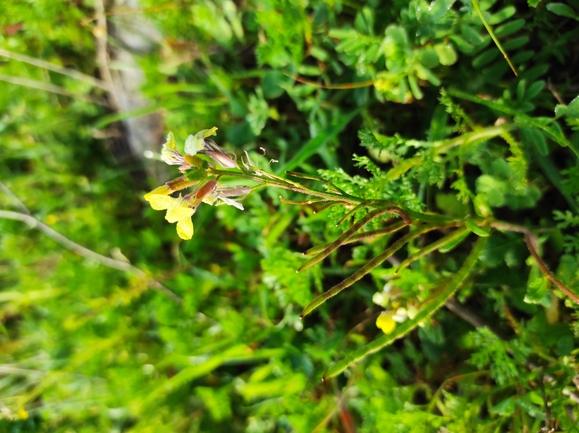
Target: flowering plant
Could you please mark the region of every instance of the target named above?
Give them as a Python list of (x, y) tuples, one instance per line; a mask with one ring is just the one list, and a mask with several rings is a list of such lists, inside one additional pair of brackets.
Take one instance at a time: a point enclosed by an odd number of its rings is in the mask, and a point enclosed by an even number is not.
[[(239, 201), (249, 193), (250, 187), (238, 187), (230, 188), (218, 182), (220, 175), (212, 176), (211, 169), (217, 165), (226, 168), (238, 168), (235, 158), (207, 137), (216, 135), (217, 128), (214, 127), (189, 136), (186, 141), (183, 154), (177, 150), (176, 142), (172, 133), (168, 133), (167, 142), (162, 146), (161, 159), (169, 165), (178, 165), (180, 171), (183, 175), (164, 184), (144, 196), (154, 210), (167, 210), (165, 218), (169, 223), (177, 223), (176, 227), (178, 236), (182, 239), (187, 240), (191, 239), (194, 233), (194, 228), (191, 218), (202, 202), (211, 205), (227, 204), (243, 210), (243, 206)], [(176, 199), (169, 195), (192, 187), (196, 187), (185, 196), (179, 195)], [(209, 160), (200, 159), (201, 154)]]
[[(169, 133), (161, 152), (161, 159), (169, 165), (177, 165), (181, 175), (146, 194), (145, 198), (154, 210), (166, 210), (165, 220), (176, 224), (178, 237), (190, 240), (195, 232), (191, 218), (202, 203), (213, 205), (227, 204), (243, 210), (242, 200), (252, 191), (265, 186), (275, 187), (303, 194), (312, 198), (300, 201), (292, 201), (279, 196), (282, 202), (296, 205), (317, 206), (317, 212), (340, 204), (348, 210), (337, 225), (352, 219), (351, 226), (333, 242), (311, 248), (303, 254), (312, 257), (296, 271), (301, 271), (318, 264), (336, 250), (346, 244), (388, 236), (404, 229), (409, 229), (382, 252), (362, 266), (357, 271), (311, 301), (301, 313), (302, 318), (379, 267), (402, 248), (424, 234), (437, 230), (445, 232), (445, 236), (423, 247), (400, 262), (391, 277), (396, 278), (400, 271), (434, 251), (449, 252), (473, 233), (478, 237), (470, 254), (456, 274), (443, 280), (442, 284), (420, 297), (403, 303), (397, 300), (388, 283), (382, 292), (375, 295), (373, 301), (385, 309), (376, 319), (376, 326), (383, 331), (383, 335), (330, 367), (325, 377), (335, 376), (357, 360), (390, 344), (424, 322), (450, 299), (471, 277), (492, 229), (523, 233), (530, 252), (545, 275), (570, 298), (579, 304), (579, 299), (562, 284), (544, 265), (535, 248), (536, 236), (527, 228), (496, 220), (492, 216), (455, 218), (429, 213), (422, 213), (386, 200), (360, 198), (347, 193), (329, 180), (316, 175), (286, 172), (291, 177), (321, 182), (325, 187), (324, 191), (310, 188), (299, 182), (279, 176), (257, 167), (247, 153), (238, 161), (234, 153), (225, 150), (209, 138), (216, 135), (217, 128), (213, 127), (189, 136), (184, 144), (184, 154), (178, 151), (173, 134)], [(398, 216), (400, 221), (386, 220), (385, 227), (373, 230), (363, 230), (370, 222), (380, 223), (387, 214)], [(229, 186), (221, 181), (226, 176), (250, 182), (253, 186)], [(460, 140), (454, 139), (449, 142), (441, 142), (432, 150), (443, 153), (450, 147), (460, 144)], [(187, 189), (192, 190), (185, 195), (180, 194)], [(180, 193), (173, 198), (172, 193)]]

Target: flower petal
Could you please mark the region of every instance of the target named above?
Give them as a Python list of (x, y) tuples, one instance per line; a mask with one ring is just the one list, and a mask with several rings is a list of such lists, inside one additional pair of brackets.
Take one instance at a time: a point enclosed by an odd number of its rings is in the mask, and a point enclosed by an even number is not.
[(152, 196), (158, 195), (162, 195), (162, 196), (170, 194), (172, 191), (170, 187), (166, 184), (156, 188), (150, 192), (144, 195), (144, 198), (148, 201), (150, 201)]
[(169, 208), (167, 211), (165, 218), (169, 223), (174, 223), (186, 218), (190, 218), (195, 212), (193, 208), (188, 207), (184, 206), (179, 203)]
[(185, 218), (178, 221), (176, 227), (177, 233), (180, 238), (184, 240), (190, 240), (194, 233), (194, 227), (191, 218)]
[(197, 135), (189, 135), (185, 141), (184, 152), (188, 155), (192, 155), (190, 156), (196, 155), (200, 151), (204, 149), (204, 139), (201, 137), (197, 137)]
[(244, 210), (244, 208), (242, 204), (233, 199), (232, 199), (225, 197), (220, 196), (219, 199), (224, 203), (228, 205), (233, 206), (241, 210)]
[(156, 194), (155, 195), (151, 195), (147, 198), (145, 197), (149, 202), (151, 206), (154, 210), (164, 210), (169, 209), (174, 206), (175, 199), (169, 196)]
[(213, 127), (210, 129), (203, 130), (197, 133), (196, 135), (201, 137), (202, 138), (206, 138), (211, 136), (215, 136), (217, 135), (216, 132), (218, 129), (217, 127)]
[(173, 150), (176, 150), (176, 142), (174, 138), (174, 136), (172, 132), (169, 132), (167, 136), (167, 142), (163, 145)]
[(382, 330), (385, 334), (389, 334), (393, 332), (396, 326), (396, 323), (393, 318), (390, 314), (386, 312), (382, 312), (378, 317), (376, 321), (376, 326)]
[(192, 156), (203, 150), (205, 147), (205, 138), (216, 135), (217, 127), (212, 128), (203, 130), (198, 132), (194, 135), (189, 135), (185, 143), (184, 149), (185, 153)]

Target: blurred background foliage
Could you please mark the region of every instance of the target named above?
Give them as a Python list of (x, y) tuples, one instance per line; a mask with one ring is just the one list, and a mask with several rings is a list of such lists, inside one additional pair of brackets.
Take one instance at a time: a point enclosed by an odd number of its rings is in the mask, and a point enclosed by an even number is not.
[[(400, 341), (352, 366), (344, 374), (323, 383), (320, 379), (330, 364), (381, 334), (374, 322), (382, 310), (413, 303), (460, 267), (472, 241), (451, 254), (423, 258), (392, 280), (392, 266), (437, 237), (414, 241), (394, 258), (302, 322), (299, 312), (315, 297), (384, 249), (387, 238), (340, 249), (322, 264), (297, 274), (304, 249), (334, 240), (341, 231), (334, 225), (346, 212), (338, 207), (324, 212), (281, 203), (278, 190), (264, 190), (246, 198), (244, 212), (230, 207), (202, 207), (195, 217), (194, 240), (181, 242), (172, 227), (146, 205), (142, 194), (172, 177), (157, 158), (164, 135), (172, 130), (179, 141), (203, 128), (219, 126), (217, 142), (240, 155), (245, 150), (277, 173), (292, 170), (321, 175), (353, 195), (392, 200), (408, 208), (462, 218), (472, 214), (536, 228), (544, 260), (570, 290), (579, 294), (579, 173), (578, 0), (559, 3), (535, 0), (480, 1), (480, 7), (519, 74), (513, 75), (469, 0), (404, 1), (264, 0), (103, 1), (3, 0), (0, 9), (0, 256), (0, 430), (8, 432), (313, 432), (420, 432), (577, 431), (579, 395), (576, 384), (577, 307), (552, 286), (531, 259), (520, 234), (494, 230), (480, 259), (477, 277), (429, 321)], [(101, 256), (55, 241), (35, 220)], [(392, 293), (394, 280), (398, 305), (383, 298)], [(443, 151), (431, 151), (436, 143), (446, 143)]]

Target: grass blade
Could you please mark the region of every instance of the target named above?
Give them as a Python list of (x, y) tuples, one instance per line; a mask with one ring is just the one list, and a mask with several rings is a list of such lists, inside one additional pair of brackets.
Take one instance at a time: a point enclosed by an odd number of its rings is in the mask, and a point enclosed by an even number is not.
[(284, 167), (280, 167), (276, 172), (280, 173), (287, 170), (293, 170), (313, 155), (330, 140), (336, 137), (361, 110), (358, 109), (341, 116), (321, 133), (307, 142), (293, 157)]
[(512, 70), (515, 76), (519, 76), (514, 66), (511, 62), (507, 54), (496, 37), (491, 27), (485, 19), (477, 1), (478, 0), (472, 0), (473, 8), (474, 6), (475, 11), (481, 20), (483, 24), (487, 30), (492, 39), (502, 54)]

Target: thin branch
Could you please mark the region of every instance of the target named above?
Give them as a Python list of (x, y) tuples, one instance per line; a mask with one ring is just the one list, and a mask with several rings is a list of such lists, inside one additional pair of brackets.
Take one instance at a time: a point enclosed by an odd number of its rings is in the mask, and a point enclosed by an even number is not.
[(28, 215), (31, 215), (31, 213), (24, 203), (20, 200), (18, 196), (11, 191), (3, 182), (0, 182), (0, 190), (10, 197), (13, 201), (22, 211), (23, 212)]
[(33, 228), (38, 230), (51, 239), (65, 247), (67, 249), (81, 256), (110, 268), (119, 270), (125, 272), (132, 272), (140, 276), (147, 278), (149, 286), (156, 290), (160, 291), (179, 303), (183, 302), (179, 296), (157, 281), (151, 278), (142, 270), (127, 262), (116, 260), (97, 253), (82, 246), (72, 241), (32, 216), (23, 213), (0, 210), (0, 218), (15, 220), (23, 222)]
[(97, 62), (101, 78), (106, 84), (110, 101), (113, 109), (118, 112), (122, 111), (119, 97), (118, 97), (111, 70), (109, 66), (109, 57), (107, 47), (107, 38), (108, 34), (104, 3), (103, 0), (95, 0), (95, 7), (97, 15), (97, 26), (92, 30), (96, 40)]
[(13, 76), (2, 74), (0, 74), (0, 81), (6, 82), (27, 87), (41, 90), (73, 98), (79, 98), (92, 103), (107, 107), (110, 105), (107, 102), (100, 98), (93, 97), (89, 95), (83, 95), (71, 92), (66, 89), (65, 88), (48, 83), (43, 82), (20, 77)]
[(576, 303), (579, 304), (579, 297), (569, 290), (562, 282), (558, 280), (555, 276), (548, 268), (544, 262), (539, 255), (533, 244), (536, 244), (536, 238), (531, 232), (527, 232), (524, 237), (526, 245), (537, 264), (540, 269), (547, 278), (563, 292), (571, 299)]
[(563, 99), (560, 94), (552, 83), (550, 77), (547, 81), (547, 88), (553, 95), (556, 99), (558, 103), (562, 105), (566, 105), (565, 101)]
[(374, 80), (369, 80), (361, 82), (357, 82), (338, 84), (328, 84), (328, 85), (321, 83), (312, 81), (296, 76), (289, 74), (284, 72), (284, 75), (300, 83), (319, 88), (331, 90), (346, 90), (367, 87), (374, 85)]
[(73, 69), (65, 68), (43, 60), (17, 53), (16, 53), (0, 48), (0, 55), (8, 58), (20, 61), (64, 75), (84, 82), (109, 92), (108, 86), (102, 81), (93, 77)]
[(450, 298), (445, 304), (446, 308), (461, 318), (475, 327), (475, 328), (484, 327), (490, 328), (481, 318), (458, 302), (454, 298)]

